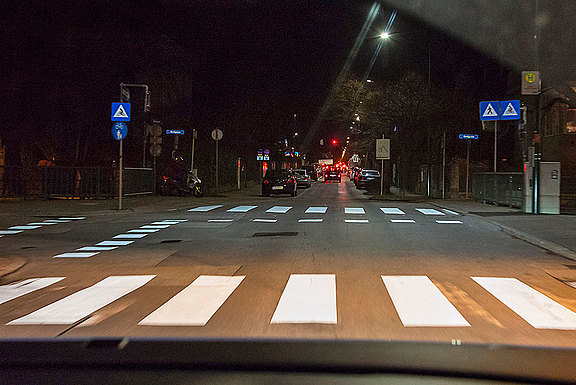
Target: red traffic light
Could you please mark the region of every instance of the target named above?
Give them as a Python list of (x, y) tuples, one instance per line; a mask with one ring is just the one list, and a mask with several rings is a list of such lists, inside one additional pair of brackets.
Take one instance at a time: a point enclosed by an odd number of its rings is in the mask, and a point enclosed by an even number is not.
[(337, 140), (335, 139), (333, 139), (331, 143), (333, 144), (331, 145), (336, 145), (337, 144)]

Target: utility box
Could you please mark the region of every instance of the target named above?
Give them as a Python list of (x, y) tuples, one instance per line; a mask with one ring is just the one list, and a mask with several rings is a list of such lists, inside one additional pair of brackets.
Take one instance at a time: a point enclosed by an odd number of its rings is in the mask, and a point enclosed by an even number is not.
[(540, 208), (539, 212), (543, 214), (560, 214), (560, 182), (561, 178), (560, 171), (560, 162), (540, 162), (540, 185), (539, 194)]
[(523, 194), (522, 209), (523, 213), (532, 213), (533, 203), (533, 167), (530, 162), (524, 162), (524, 180), (522, 194)]

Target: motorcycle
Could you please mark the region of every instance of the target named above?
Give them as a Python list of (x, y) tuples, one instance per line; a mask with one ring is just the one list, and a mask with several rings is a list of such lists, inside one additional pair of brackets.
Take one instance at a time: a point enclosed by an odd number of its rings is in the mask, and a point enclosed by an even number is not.
[(197, 176), (191, 172), (188, 172), (187, 176), (187, 180), (186, 184), (183, 184), (171, 177), (166, 175), (162, 176), (162, 180), (160, 182), (160, 193), (163, 195), (172, 195), (183, 196), (192, 195), (195, 197), (200, 197), (204, 196), (204, 191), (201, 180)]

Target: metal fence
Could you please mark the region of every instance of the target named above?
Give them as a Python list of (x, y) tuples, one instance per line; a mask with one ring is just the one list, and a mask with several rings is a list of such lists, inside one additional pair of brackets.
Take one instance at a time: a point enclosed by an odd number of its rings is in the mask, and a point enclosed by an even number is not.
[(155, 191), (154, 175), (153, 168), (124, 168), (124, 174), (123, 195), (130, 195), (153, 194)]
[(521, 208), (522, 204), (522, 195), (523, 173), (478, 173), (472, 175), (472, 195), (474, 200), (486, 203), (491, 203), (513, 207)]
[(43, 167), (43, 189), (42, 194), (44, 198), (65, 197), (93, 198), (110, 197), (116, 194), (115, 183), (115, 176), (113, 170), (96, 167)]

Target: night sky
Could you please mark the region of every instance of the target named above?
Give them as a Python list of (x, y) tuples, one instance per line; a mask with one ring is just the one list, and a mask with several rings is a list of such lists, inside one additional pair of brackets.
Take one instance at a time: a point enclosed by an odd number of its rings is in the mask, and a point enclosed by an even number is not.
[[(221, 1), (217, 0), (143, 1), (80, 1), (34, 1), (5, 4), (0, 20), (4, 70), (0, 74), (4, 87), (2, 109), (4, 120), (0, 135), (8, 147), (10, 165), (22, 162), (17, 148), (25, 147), (27, 160), (34, 163), (52, 153), (60, 164), (105, 165), (116, 156), (117, 144), (111, 139), (110, 102), (119, 101), (119, 82), (148, 84), (152, 93), (152, 109), (149, 117), (161, 120), (165, 128), (199, 130), (199, 148), (211, 145), (209, 133), (216, 126), (226, 133), (221, 145), (249, 157), (254, 151), (296, 131), (307, 132), (334, 82), (372, 5), (370, 1)], [(505, 93), (508, 69), (457, 40), (399, 12), (391, 31), (396, 35), (383, 50), (370, 76), (375, 82), (397, 78), (411, 70), (427, 77), (428, 40), (431, 44), (431, 78), (434, 86), (446, 92), (457, 86), (469, 88), (468, 102), (462, 109), (462, 124), (467, 131), (479, 131), (476, 102), (485, 99), (497, 99)], [(362, 75), (370, 61), (379, 33), (386, 24), (392, 10), (383, 6), (351, 70), (351, 74)], [(140, 109), (133, 107), (135, 112), (126, 142), (128, 162), (136, 165), (141, 157), (141, 135), (144, 118)], [(143, 103), (141, 91), (134, 90), (132, 103), (139, 106)]]

